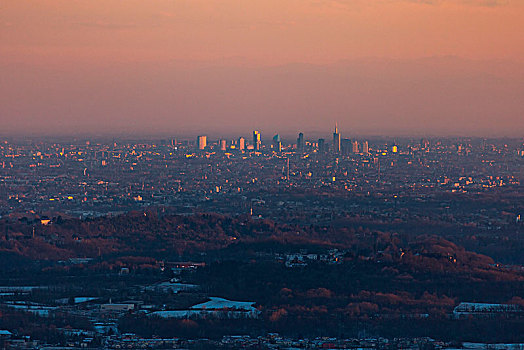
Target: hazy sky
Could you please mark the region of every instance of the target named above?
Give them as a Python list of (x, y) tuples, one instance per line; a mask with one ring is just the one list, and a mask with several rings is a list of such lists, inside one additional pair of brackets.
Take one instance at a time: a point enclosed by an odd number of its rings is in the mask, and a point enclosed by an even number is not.
[(260, 128), (266, 134), (330, 130), (337, 119), (344, 134), (443, 134), (524, 136), (524, 0), (139, 0), (3, 0), (0, 4), (0, 120), (3, 134), (87, 134), (91, 133), (180, 135), (204, 132), (221, 137)]

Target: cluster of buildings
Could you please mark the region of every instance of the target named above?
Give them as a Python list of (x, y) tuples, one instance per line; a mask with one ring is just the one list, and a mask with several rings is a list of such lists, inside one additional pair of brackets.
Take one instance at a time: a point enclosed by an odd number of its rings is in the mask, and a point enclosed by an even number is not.
[[(220, 139), (215, 142), (208, 142), (207, 135), (198, 135), (195, 144), (199, 151), (238, 151), (242, 152), (247, 151), (261, 152), (265, 151), (278, 152), (293, 151), (301, 153), (306, 152), (316, 151), (320, 153), (328, 153), (345, 155), (353, 153), (356, 154), (370, 155), (370, 148), (368, 140), (361, 143), (356, 140), (342, 138), (337, 125), (335, 127), (331, 144), (324, 137), (314, 141), (306, 140), (303, 133), (299, 133), (295, 143), (284, 145), (279, 134), (274, 135), (269, 143), (263, 144), (260, 130), (254, 130), (252, 133), (252, 142), (248, 142), (243, 136), (235, 140)], [(394, 143), (390, 149), (394, 153), (398, 153), (398, 146)], [(174, 146), (177, 144), (175, 139), (170, 142)]]
[(62, 350), (83, 348), (84, 349), (95, 349), (99, 348), (112, 349), (194, 349), (203, 348), (226, 349), (348, 349), (375, 350), (398, 349), (415, 350), (424, 349), (447, 350), (461, 349), (466, 350), (488, 349), (505, 350), (520, 350), (524, 348), (524, 344), (504, 344), (462, 343), (438, 341), (427, 337), (389, 339), (376, 337), (348, 338), (317, 337), (312, 339), (306, 338), (292, 338), (273, 333), (261, 336), (239, 335), (225, 336), (220, 339), (199, 339), (165, 338), (158, 337), (144, 338), (132, 333), (127, 333), (98, 338), (93, 334), (79, 330), (69, 329), (61, 329), (61, 331), (75, 336), (75, 340), (68, 341), (64, 346), (54, 346), (38, 340), (33, 340), (28, 337), (17, 335), (5, 330), (0, 330), (0, 347), (12, 349), (28, 349), (32, 348)]
[(68, 341), (64, 346), (56, 346), (37, 340), (33, 340), (28, 337), (16, 335), (9, 331), (0, 329), (0, 347), (12, 349), (76, 349), (80, 348), (87, 349), (105, 348), (110, 349), (174, 349), (205, 348), (228, 349), (235, 348), (258, 349), (355, 349), (388, 349), (395, 345), (399, 345), (404, 349), (420, 349), (420, 344), (435, 344), (440, 345), (434, 349), (447, 349), (446, 344), (442, 342), (437, 342), (428, 338), (404, 339), (396, 339), (392, 341), (384, 338), (354, 339), (340, 339), (327, 337), (311, 339), (293, 339), (281, 336), (275, 333), (270, 333), (265, 336), (252, 337), (248, 335), (226, 336), (219, 340), (198, 339), (162, 338), (158, 337), (144, 338), (132, 333), (107, 336), (101, 341), (95, 339), (95, 335), (85, 331), (70, 329), (61, 329), (60, 331), (76, 336), (75, 340)]
[(516, 318), (524, 316), (524, 308), (516, 304), (504, 304), (482, 303), (462, 302), (453, 309), (453, 317), (457, 319), (468, 319), (472, 318), (479, 319), (488, 319), (503, 316), (507, 318)]
[[(82, 218), (118, 214), (132, 210), (143, 210), (148, 207), (159, 207), (168, 212), (185, 215), (200, 212), (214, 212), (229, 215), (247, 214), (256, 219), (266, 219), (293, 224), (329, 226), (338, 220), (381, 223), (416, 222), (444, 223), (486, 231), (511, 229), (515, 225), (522, 225), (522, 213), (517, 205), (522, 187), (523, 145), (521, 140), (444, 139), (421, 140), (399, 139), (393, 142), (389, 139), (372, 139), (364, 142), (348, 141), (335, 127), (332, 140), (308, 140), (301, 132), (293, 143), (286, 143), (277, 135), (270, 144), (262, 143), (261, 132), (254, 132), (252, 140), (210, 142), (206, 137), (199, 137), (196, 142), (171, 140), (122, 142), (94, 142), (88, 141), (66, 142), (38, 141), (0, 142), (0, 216), (34, 225), (34, 235), (38, 235), (38, 225), (53, 223), (69, 217)], [(452, 200), (451, 193), (466, 198), (499, 198), (479, 208), (469, 207), (468, 202)]]
[(339, 264), (343, 262), (344, 256), (347, 252), (347, 251), (334, 248), (322, 253), (317, 253), (309, 252), (303, 248), (300, 252), (281, 254), (277, 253), (274, 257), (277, 261), (283, 261), (286, 267), (292, 268), (295, 267), (302, 267), (306, 266), (311, 262), (316, 262), (328, 264)]
[[(0, 142), (0, 216), (24, 217), (31, 220), (51, 219), (56, 216), (86, 217), (119, 213), (151, 206), (175, 208), (177, 213), (192, 213), (196, 211), (210, 211), (230, 214), (247, 213), (274, 219), (298, 217), (308, 210), (306, 217), (321, 221), (335, 209), (340, 212), (353, 210), (330, 202), (330, 197), (372, 200), (373, 205), (411, 201), (423, 203), (442, 193), (456, 193), (473, 194), (496, 191), (501, 195), (514, 193), (521, 185), (521, 169), (524, 159), (519, 152), (523, 147), (521, 141), (495, 140), (491, 141), (463, 139), (419, 140), (400, 139), (393, 142), (385, 138), (361, 142), (342, 138), (336, 127), (330, 142), (323, 139), (309, 142), (301, 132), (295, 142), (285, 144), (277, 134), (269, 144), (263, 143), (260, 132), (254, 131), (251, 143), (244, 140), (211, 142), (204, 136), (199, 136), (196, 142), (171, 140), (103, 143), (88, 142)], [(372, 210), (358, 207), (360, 213)]]
[(251, 318), (255, 319), (260, 317), (261, 312), (255, 306), (256, 302), (237, 301), (233, 301), (218, 297), (210, 297), (210, 300), (205, 302), (194, 305), (185, 310), (157, 311), (146, 314), (148, 317), (169, 318), (185, 319), (190, 318), (206, 318), (229, 319), (244, 319)]

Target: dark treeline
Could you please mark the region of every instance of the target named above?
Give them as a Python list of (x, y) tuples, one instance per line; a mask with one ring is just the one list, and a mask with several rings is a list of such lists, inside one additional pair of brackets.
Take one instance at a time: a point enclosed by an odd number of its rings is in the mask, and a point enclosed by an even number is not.
[[(375, 229), (365, 218), (357, 217), (345, 220), (340, 220), (328, 226), (283, 224), (264, 219), (255, 220), (248, 216), (238, 216), (234, 217), (216, 214), (196, 214), (187, 216), (171, 214), (162, 214), (156, 210), (149, 210), (145, 212), (132, 212), (114, 217), (103, 217), (85, 220), (56, 217), (50, 225), (41, 225), (39, 220), (4, 218), (0, 220), (0, 257), (5, 261), (21, 264), (28, 258), (32, 260), (56, 260), (74, 257), (92, 257), (118, 255), (131, 255), (157, 257), (176, 257), (204, 251), (208, 252), (240, 244), (258, 244), (257, 249), (265, 247), (272, 249), (273, 242), (283, 245), (290, 244), (307, 247), (317, 246), (345, 248), (358, 246), (363, 254), (381, 251), (398, 254), (398, 249), (406, 247), (408, 243), (420, 240), (421, 235), (441, 236), (437, 227), (429, 231), (420, 229), (418, 233), (408, 232), (394, 223), (375, 225)], [(503, 241), (494, 248), (499, 254), (505, 249), (511, 249)], [(445, 237), (452, 241), (460, 241), (460, 238), (452, 239)], [(495, 244), (490, 240), (490, 246)]]

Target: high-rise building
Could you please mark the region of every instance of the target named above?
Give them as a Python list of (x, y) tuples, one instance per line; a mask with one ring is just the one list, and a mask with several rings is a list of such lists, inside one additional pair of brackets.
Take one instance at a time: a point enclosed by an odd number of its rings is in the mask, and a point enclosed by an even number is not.
[(281, 152), (282, 149), (282, 145), (281, 140), (279, 134), (276, 134), (273, 138), (273, 147), (275, 151), (280, 152)]
[(395, 144), (394, 144), (391, 149), (392, 153), (397, 153), (398, 151), (398, 146)]
[(359, 147), (358, 140), (357, 142), (356, 140), (352, 142), (352, 153), (359, 153)]
[(322, 138), (318, 140), (318, 149), (319, 153), (323, 153), (326, 152), (325, 145), (325, 139)]
[(304, 135), (303, 133), (299, 133), (297, 140), (297, 149), (299, 152), (303, 152), (304, 150)]
[(336, 122), (335, 127), (335, 129), (333, 135), (333, 152), (336, 153), (340, 153), (341, 149), (341, 136), (339, 132), (338, 131), (338, 126)]
[(369, 146), (368, 141), (364, 141), (362, 147), (362, 151), (364, 155), (369, 155)]
[(207, 144), (207, 136), (203, 135), (201, 135), (197, 137), (197, 145), (199, 150), (204, 150), (206, 148)]
[(227, 144), (225, 139), (221, 139), (220, 142), (220, 150), (222, 151), (226, 151), (227, 147)]
[(348, 155), (351, 153), (352, 147), (351, 140), (346, 138), (342, 138), (344, 139), (341, 139), (341, 153), (344, 155)]
[(289, 183), (290, 179), (290, 162), (289, 158), (287, 158), (286, 165), (286, 179)]
[(238, 140), (238, 149), (242, 151), (245, 149), (245, 139), (242, 137), (241, 136)]
[(260, 132), (255, 130), (254, 132), (253, 130), (253, 146), (255, 151), (260, 151), (261, 145), (261, 136)]

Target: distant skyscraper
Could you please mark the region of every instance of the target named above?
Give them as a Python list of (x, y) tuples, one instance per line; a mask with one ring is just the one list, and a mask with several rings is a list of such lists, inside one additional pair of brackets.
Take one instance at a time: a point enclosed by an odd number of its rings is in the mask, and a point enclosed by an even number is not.
[(392, 153), (397, 153), (398, 151), (398, 146), (395, 144), (394, 144), (391, 149), (392, 151)]
[(286, 165), (286, 179), (289, 183), (290, 179), (290, 163), (289, 158), (287, 158)]
[(349, 155), (351, 153), (352, 147), (351, 140), (346, 138), (342, 139), (341, 140), (341, 153), (345, 155)]
[(242, 151), (245, 149), (245, 139), (242, 137), (241, 136), (238, 140), (238, 149)]
[(362, 148), (362, 152), (366, 155), (369, 155), (369, 146), (368, 141), (364, 141), (363, 144)]
[(282, 145), (281, 140), (279, 134), (276, 134), (273, 138), (273, 142), (274, 150), (278, 152), (281, 152), (282, 148)]
[(323, 153), (326, 152), (325, 145), (325, 139), (322, 138), (318, 140), (318, 149), (319, 153)]
[(201, 135), (197, 137), (197, 141), (198, 149), (200, 150), (204, 150), (206, 148), (207, 144), (207, 136), (203, 135)]
[(226, 151), (227, 147), (226, 141), (225, 139), (221, 139), (220, 142), (220, 150), (222, 151)]
[(304, 150), (304, 135), (303, 133), (299, 133), (297, 140), (297, 149), (299, 152), (303, 152)]
[(352, 142), (352, 152), (355, 153), (359, 153), (359, 147), (358, 140), (357, 142), (356, 140)]
[(260, 132), (255, 130), (254, 132), (253, 130), (253, 143), (254, 149), (255, 151), (259, 151), (261, 147), (261, 136)]
[(339, 132), (338, 131), (338, 126), (339, 125), (335, 124), (335, 129), (333, 135), (333, 149), (334, 153), (340, 153), (341, 149), (341, 136)]

